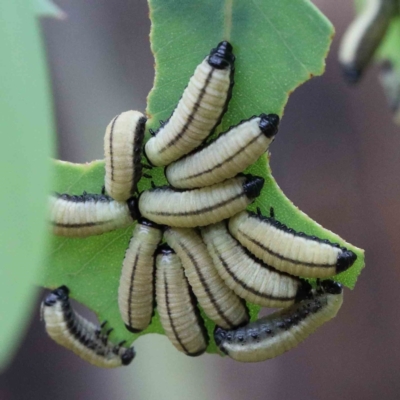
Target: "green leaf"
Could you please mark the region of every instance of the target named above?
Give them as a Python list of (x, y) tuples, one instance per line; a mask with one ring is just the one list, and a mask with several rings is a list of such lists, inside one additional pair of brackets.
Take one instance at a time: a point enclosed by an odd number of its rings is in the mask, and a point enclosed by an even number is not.
[[(329, 22), (308, 0), (288, 0), (216, 1), (150, 0), (152, 26), (151, 41), (156, 60), (156, 76), (155, 85), (149, 97), (148, 114), (153, 117), (148, 126), (156, 129), (159, 120), (169, 117), (195, 68), (218, 42), (224, 39), (231, 41), (236, 57), (235, 83), (232, 101), (220, 129), (224, 129), (240, 120), (262, 112), (282, 114), (289, 95), (294, 89), (314, 75), (322, 74), (326, 55), (333, 35), (333, 28)], [(107, 320), (115, 329), (111, 336), (117, 341), (124, 339), (131, 341), (139, 336), (128, 333), (124, 327), (119, 314), (117, 302), (117, 291), (122, 262), (133, 228), (128, 228), (100, 236), (83, 239), (53, 238), (51, 254), (46, 265), (46, 277), (41, 283), (50, 289), (65, 284), (72, 288), (72, 296), (96, 312), (101, 320)], [(260, 206), (266, 215), (272, 205), (278, 218), (295, 229), (343, 244), (357, 253), (358, 259), (354, 267), (336, 278), (351, 288), (355, 285), (357, 276), (364, 264), (362, 251), (346, 243), (336, 235), (324, 229), (301, 212), (285, 197), (271, 176), (266, 156), (250, 168), (251, 172), (266, 177), (266, 183), (262, 194), (252, 208)], [(80, 195), (83, 190), (99, 194), (104, 180), (104, 165), (101, 160), (85, 165), (77, 165), (61, 162), (55, 162), (57, 180), (56, 191)], [(156, 168), (151, 171), (155, 185), (166, 184), (162, 168)], [(157, 314), (151, 325), (143, 334), (150, 332), (163, 333)], [(139, 186), (141, 191), (150, 187), (149, 180), (142, 179)], [(252, 317), (255, 319), (260, 307), (250, 305)], [(213, 325), (203, 314), (211, 337)], [(212, 341), (207, 351), (216, 352), (216, 345)]]
[(47, 236), (46, 215), (46, 200), (50, 187), (51, 164), (48, 159), (53, 147), (52, 134), (53, 130), (49, 86), (44, 54), (41, 41), (38, 23), (31, 3), (23, 0), (0, 1), (0, 51), (3, 56), (0, 65), (0, 130), (2, 134), (2, 142), (0, 148), (0, 171), (2, 186), (2, 194), (0, 198), (0, 251), (1, 257), (0, 280), (0, 318), (1, 322), (0, 339), (0, 364), (4, 365), (10, 358), (23, 333), (32, 311), (36, 289), (33, 284), (38, 278), (42, 264)]

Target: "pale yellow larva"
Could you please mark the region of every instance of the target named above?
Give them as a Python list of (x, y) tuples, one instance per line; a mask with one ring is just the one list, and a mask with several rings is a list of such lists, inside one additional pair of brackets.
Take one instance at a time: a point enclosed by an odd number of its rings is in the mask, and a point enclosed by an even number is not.
[(226, 285), (218, 273), (203, 241), (199, 233), (192, 229), (167, 228), (164, 233), (165, 239), (169, 246), (173, 248), (180, 258), (185, 271), (186, 276), (199, 303), (208, 317), (218, 325), (228, 329), (245, 324), (249, 319), (248, 313), (243, 301), (230, 289)]
[(192, 227), (203, 226), (218, 222), (231, 216), (244, 209), (259, 195), (264, 183), (264, 179), (259, 177), (248, 175), (239, 175), (221, 183), (199, 189), (189, 190), (185, 191), (175, 190), (169, 187), (160, 187), (142, 192), (139, 199), (139, 209), (142, 216), (161, 225), (165, 225), (177, 227)]
[(242, 211), (229, 220), (229, 231), (239, 242), (258, 258), (274, 268), (292, 275), (313, 278), (324, 278), (333, 276), (348, 269), (358, 259), (355, 253), (337, 244), (293, 230), (273, 218), (266, 217), (250, 212)]
[(131, 198), (126, 202), (117, 202), (108, 196), (96, 194), (90, 194), (84, 193), (83, 195), (55, 194), (50, 196), (50, 222), (52, 226), (53, 233), (58, 236), (77, 237), (84, 237), (102, 234), (117, 229), (123, 228), (128, 226), (136, 220), (138, 215), (136, 198)]
[(287, 308), (262, 318), (243, 327), (230, 331), (217, 327), (214, 333), (215, 341), (220, 350), (235, 360), (241, 362), (259, 362), (276, 357), (297, 346), (326, 322), (335, 317), (343, 302), (343, 293), (341, 285), (330, 281), (324, 281), (313, 293), (311, 297), (303, 300)]
[(259, 116), (255, 116), (231, 128), (227, 131), (221, 134), (216, 140), (209, 143), (198, 151), (188, 155), (181, 159), (169, 165), (165, 171), (166, 177), (169, 183), (174, 187), (184, 189), (202, 187), (212, 185), (233, 177), (244, 170), (255, 162), (262, 154), (266, 152), (270, 144), (273, 140), (278, 130), (279, 120), (279, 116), (272, 114), (262, 114)]
[(41, 306), (41, 315), (44, 320), (47, 333), (54, 341), (72, 351), (84, 360), (96, 366), (104, 368), (113, 368), (125, 365), (129, 365), (135, 356), (135, 352), (133, 347), (123, 347), (123, 343), (115, 344), (110, 341), (108, 336), (111, 330), (102, 334), (102, 327), (98, 327), (75, 312), (72, 308), (69, 301), (69, 291), (67, 287), (61, 286), (46, 297)]
[(146, 117), (140, 112), (131, 110), (120, 114), (113, 119), (107, 127), (104, 139), (105, 171), (105, 188), (108, 194), (114, 199), (118, 201), (127, 201), (137, 190), (137, 184), (141, 177), (142, 171), (142, 166), (141, 162), (143, 141), (145, 130)]
[(219, 274), (229, 288), (230, 288), (240, 297), (251, 303), (266, 307), (278, 308), (291, 306), (298, 298), (303, 297), (311, 288), (307, 282), (285, 273), (281, 272), (258, 260), (253, 256), (236, 240), (230, 235), (225, 222), (220, 223), (208, 226), (201, 230), (203, 239), (212, 258), (215, 266)]
[(137, 224), (134, 230), (127, 250), (124, 257), (118, 292), (118, 303), (121, 316), (128, 330), (132, 332), (138, 332), (146, 328), (152, 319), (154, 300), (154, 286), (153, 282), (154, 268), (154, 254), (162, 238), (162, 231), (157, 225), (141, 218)]
[(201, 144), (220, 122), (230, 100), (233, 81), (233, 70), (234, 57), (232, 53), (232, 46), (227, 42), (221, 42), (210, 53), (196, 69), (172, 115), (156, 132), (154, 136), (145, 144), (145, 153), (150, 163), (156, 166), (162, 166), (167, 165), (193, 150)]
[(159, 247), (156, 258), (156, 285), (157, 309), (160, 316), (160, 320), (166, 335), (174, 346), (180, 351), (190, 356), (197, 356), (202, 354), (206, 350), (208, 342), (208, 336), (196, 306), (193, 302), (190, 292), (188, 283), (185, 277), (181, 262), (179, 258), (172, 249), (165, 245)]

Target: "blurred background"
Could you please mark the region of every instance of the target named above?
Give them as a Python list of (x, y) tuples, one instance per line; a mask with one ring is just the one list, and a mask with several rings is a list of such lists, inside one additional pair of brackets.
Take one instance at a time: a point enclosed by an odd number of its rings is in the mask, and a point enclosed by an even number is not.
[[(93, 367), (48, 339), (37, 312), (13, 362), (0, 378), (0, 400), (127, 399), (250, 399), (295, 400), (318, 399), (400, 399), (400, 320), (397, 308), (400, 303), (400, 242), (400, 128), (394, 125), (376, 76), (377, 68), (371, 68), (359, 86), (351, 89), (343, 82), (337, 61), (338, 42), (354, 15), (352, 1), (317, 0), (313, 1), (333, 23), (337, 31), (324, 76), (313, 79), (295, 91), (289, 100), (278, 138), (272, 148), (272, 167), (275, 178), (287, 196), (302, 210), (315, 220), (357, 246), (366, 249), (367, 265), (354, 291), (346, 290), (344, 304), (338, 316), (297, 348), (275, 359), (263, 363), (248, 365), (209, 355), (194, 359), (179, 354), (164, 336), (148, 335), (136, 341), (137, 358), (130, 367), (109, 371)], [(145, 111), (147, 95), (153, 83), (153, 59), (150, 51), (148, 9), (145, 1), (131, 0), (56, 0), (69, 17), (65, 20), (43, 19), (42, 25), (52, 78), (58, 134), (59, 157), (64, 160), (83, 162), (103, 157), (102, 140), (106, 124), (118, 113), (131, 108)]]

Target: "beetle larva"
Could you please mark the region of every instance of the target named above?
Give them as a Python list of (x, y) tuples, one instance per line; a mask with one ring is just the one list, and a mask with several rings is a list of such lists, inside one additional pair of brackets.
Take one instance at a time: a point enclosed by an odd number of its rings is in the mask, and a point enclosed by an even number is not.
[(142, 173), (142, 168), (141, 159), (146, 119), (144, 115), (137, 111), (128, 111), (122, 113), (114, 118), (107, 127), (104, 139), (105, 169), (105, 188), (108, 194), (117, 201), (125, 201), (133, 195), (137, 190), (137, 184), (141, 177)]
[(278, 130), (279, 120), (279, 116), (272, 114), (267, 115), (263, 114), (259, 116), (255, 116), (231, 128), (227, 131), (221, 134), (216, 140), (209, 143), (203, 148), (169, 165), (165, 171), (167, 180), (173, 187), (180, 188), (192, 188), (208, 186), (217, 183), (221, 182), (238, 174), (254, 163), (262, 154), (266, 152), (270, 144), (273, 140)]
[(162, 166), (167, 165), (193, 150), (201, 144), (220, 122), (230, 100), (233, 81), (233, 70), (234, 56), (232, 52), (232, 46), (225, 41), (218, 44), (196, 69), (171, 117), (159, 128), (155, 135), (145, 144), (145, 155), (154, 166)]
[(349, 26), (342, 39), (339, 51), (339, 62), (341, 63), (345, 77), (350, 83), (354, 83), (359, 80), (364, 70), (368, 65), (374, 53), (381, 41), (389, 25), (391, 19), (397, 11), (398, 6), (396, 0), (366, 0), (364, 9)]
[(249, 302), (265, 307), (286, 307), (293, 304), (299, 298), (304, 297), (304, 293), (310, 292), (311, 287), (307, 282), (303, 281), (298, 278), (276, 270), (268, 265), (263, 263), (250, 254), (242, 245), (230, 235), (225, 222), (220, 223), (202, 228), (201, 232), (204, 241), (217, 269), (219, 274), (229, 288), (230, 288), (240, 297)]
[(237, 240), (259, 259), (279, 270), (293, 275), (314, 278), (323, 278), (335, 275), (348, 269), (355, 261), (357, 257), (355, 253), (337, 244), (298, 232), (291, 229), (273, 218), (264, 217), (260, 215), (244, 211), (231, 218), (229, 222), (229, 231)]
[(197, 356), (202, 354), (206, 350), (208, 342), (208, 336), (196, 306), (193, 302), (189, 289), (189, 285), (185, 277), (181, 262), (178, 256), (172, 249), (165, 245), (159, 247), (159, 253), (156, 257), (156, 264), (157, 268), (156, 277), (156, 285), (157, 307), (160, 317), (161, 323), (167, 336), (174, 346), (180, 351), (190, 356)]
[(85, 237), (93, 235), (98, 235), (109, 231), (126, 227), (133, 223), (137, 218), (138, 214), (137, 207), (137, 198), (132, 198), (125, 202), (117, 202), (110, 197), (105, 195), (93, 194), (88, 194), (84, 192), (83, 195), (55, 194), (50, 196), (50, 219), (52, 226), (54, 235), (73, 237)]
[(228, 329), (245, 324), (248, 320), (248, 313), (243, 301), (230, 289), (226, 285), (219, 275), (207, 250), (206, 246), (202, 240), (200, 235), (193, 229), (187, 229), (167, 228), (164, 234), (166, 241), (174, 250), (180, 258), (185, 271), (185, 274), (199, 303), (208, 317), (218, 325)]
[(45, 322), (46, 331), (51, 338), (59, 344), (71, 350), (81, 358), (96, 366), (106, 368), (112, 368), (124, 365), (129, 365), (135, 356), (135, 352), (133, 347), (122, 347), (123, 341), (117, 345), (109, 340), (108, 335), (112, 330), (108, 330), (106, 333), (102, 333), (102, 327), (98, 327), (75, 312), (72, 308), (69, 301), (69, 288), (62, 286), (49, 294), (42, 303), (41, 308), (41, 315)]
[(135, 228), (124, 258), (120, 280), (118, 295), (118, 303), (121, 316), (128, 330), (132, 332), (138, 332), (146, 328), (152, 319), (154, 300), (154, 286), (153, 282), (154, 268), (154, 254), (162, 238), (162, 231), (157, 225), (141, 218)]
[(161, 225), (165, 225), (177, 227), (194, 227), (207, 225), (218, 222), (231, 216), (244, 209), (259, 195), (264, 183), (264, 179), (259, 177), (248, 175), (240, 175), (218, 184), (198, 189), (184, 191), (178, 190), (168, 187), (160, 187), (142, 192), (139, 199), (139, 209), (142, 216)]
[(245, 362), (258, 362), (276, 357), (295, 347), (326, 322), (335, 317), (343, 302), (342, 285), (326, 280), (311, 296), (287, 308), (267, 316), (238, 329), (229, 331), (217, 327), (214, 333), (214, 338), (220, 350), (236, 361)]

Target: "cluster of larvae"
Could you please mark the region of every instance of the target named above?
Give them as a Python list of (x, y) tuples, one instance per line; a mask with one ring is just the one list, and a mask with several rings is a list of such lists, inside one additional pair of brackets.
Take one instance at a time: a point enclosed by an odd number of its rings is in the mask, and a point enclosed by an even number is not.
[[(242, 173), (267, 151), (278, 130), (279, 118), (276, 114), (262, 114), (241, 122), (211, 141), (204, 143), (220, 122), (231, 97), (235, 59), (229, 42), (220, 42), (197, 67), (172, 115), (144, 145), (144, 154), (151, 167), (165, 167), (165, 174), (170, 186), (157, 187), (138, 193), (137, 184), (142, 175), (142, 154), (146, 118), (137, 111), (124, 112), (112, 120), (105, 134), (105, 190), (109, 195), (85, 194), (78, 196), (59, 194), (51, 196), (51, 221), (55, 235), (78, 237), (96, 235), (127, 226), (137, 221), (123, 262), (118, 293), (119, 310), (126, 327), (130, 332), (139, 332), (148, 327), (154, 314), (155, 302), (166, 335), (178, 350), (190, 356), (201, 355), (210, 341), (197, 305), (217, 325), (213, 336), (220, 349), (234, 359), (245, 362), (261, 361), (274, 357), (295, 346), (326, 321), (335, 316), (342, 302), (342, 286), (329, 280), (320, 282), (314, 290), (304, 278), (327, 278), (345, 270), (357, 259), (354, 253), (336, 244), (292, 230), (275, 219), (274, 215), (267, 217), (245, 210), (262, 191), (265, 179)], [(83, 358), (99, 366), (125, 365), (134, 357), (133, 349), (110, 343), (102, 327), (95, 327), (71, 311), (68, 301), (68, 289), (61, 287), (50, 294), (43, 304), (43, 315), (49, 335), (59, 343), (71, 349)], [(246, 301), (260, 306), (284, 309), (250, 324)]]

